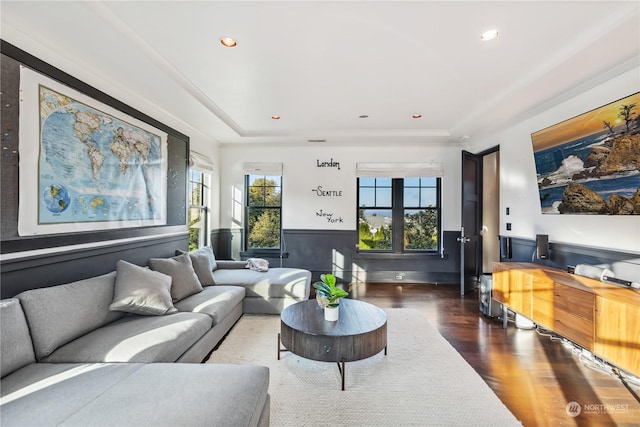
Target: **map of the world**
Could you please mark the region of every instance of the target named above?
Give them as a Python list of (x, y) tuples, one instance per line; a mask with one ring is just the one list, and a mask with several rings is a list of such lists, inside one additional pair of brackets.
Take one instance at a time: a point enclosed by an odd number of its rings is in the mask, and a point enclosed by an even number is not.
[(164, 200), (162, 144), (162, 137), (41, 85), (39, 89), (40, 135), (38, 223), (44, 224), (110, 221), (153, 220), (161, 217)]

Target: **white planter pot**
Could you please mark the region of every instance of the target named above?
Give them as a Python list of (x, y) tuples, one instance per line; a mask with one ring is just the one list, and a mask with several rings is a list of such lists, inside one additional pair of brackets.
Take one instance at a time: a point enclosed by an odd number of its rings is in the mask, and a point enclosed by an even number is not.
[(339, 307), (328, 307), (328, 306), (324, 308), (324, 314), (325, 320), (330, 321), (337, 321), (339, 317)]

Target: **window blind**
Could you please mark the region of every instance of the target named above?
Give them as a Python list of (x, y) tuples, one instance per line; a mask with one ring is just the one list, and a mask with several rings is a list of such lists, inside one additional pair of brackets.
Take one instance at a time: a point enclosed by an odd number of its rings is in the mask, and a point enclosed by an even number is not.
[(214, 164), (212, 160), (207, 156), (197, 152), (191, 150), (190, 154), (189, 163), (190, 167), (192, 167), (202, 171), (208, 171), (213, 172), (214, 168)]
[(246, 175), (262, 175), (281, 176), (283, 171), (283, 164), (275, 162), (247, 162), (243, 164), (243, 169)]
[(420, 177), (443, 177), (443, 167), (441, 162), (430, 162), (428, 163), (357, 163), (356, 168), (357, 177), (370, 177), (393, 178)]

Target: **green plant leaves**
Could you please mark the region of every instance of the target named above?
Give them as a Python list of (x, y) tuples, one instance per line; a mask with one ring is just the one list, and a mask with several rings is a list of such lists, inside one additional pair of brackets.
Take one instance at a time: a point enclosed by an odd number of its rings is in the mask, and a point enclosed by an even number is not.
[(336, 281), (336, 277), (332, 274), (322, 274), (320, 277), (321, 281), (325, 283), (331, 287), (335, 287)]
[(334, 307), (340, 304), (335, 301), (340, 300), (338, 299), (348, 297), (348, 293), (342, 289), (336, 286), (336, 277), (331, 274), (322, 274), (320, 277), (321, 281), (313, 284), (313, 286), (316, 290), (317, 293), (325, 298), (329, 301), (329, 305)]

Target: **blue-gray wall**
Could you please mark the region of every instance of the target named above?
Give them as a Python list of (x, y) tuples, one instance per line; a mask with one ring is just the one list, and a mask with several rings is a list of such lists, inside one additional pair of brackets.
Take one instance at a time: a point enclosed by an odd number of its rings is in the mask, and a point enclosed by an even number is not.
[[(440, 253), (389, 254), (375, 253), (364, 253), (356, 251), (357, 235), (356, 231), (332, 230), (283, 230), (284, 251), (282, 259), (269, 253), (255, 253), (251, 255), (267, 259), (272, 267), (296, 267), (310, 270), (315, 281), (323, 273), (331, 272), (344, 282), (366, 281), (370, 283), (380, 282), (391, 283), (459, 283), (459, 273), (460, 263), (459, 244), (456, 240), (460, 233), (447, 231), (443, 232), (443, 241), (444, 251)], [(233, 234), (228, 230), (217, 230), (212, 233), (212, 245), (217, 258), (226, 259), (231, 257), (231, 239), (238, 236)], [(250, 255), (243, 255), (244, 259)]]
[(50, 254), (46, 254), (3, 260), (1, 267), (1, 298), (13, 297), (24, 290), (52, 286), (71, 282), (115, 271), (117, 261), (121, 259), (137, 265), (146, 266), (149, 258), (156, 257), (160, 258), (174, 256), (177, 249), (188, 250), (188, 232), (169, 236), (155, 237), (139, 241), (107, 245), (102, 247), (86, 248)]

